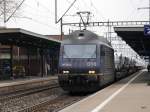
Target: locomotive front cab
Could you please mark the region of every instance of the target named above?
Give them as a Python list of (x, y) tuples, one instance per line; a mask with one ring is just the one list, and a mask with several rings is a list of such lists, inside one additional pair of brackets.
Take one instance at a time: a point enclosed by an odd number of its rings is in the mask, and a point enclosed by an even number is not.
[[(95, 91), (91, 89), (93, 89), (97, 88), (97, 73), (99, 72), (97, 60), (98, 59), (97, 52), (97, 45), (95, 44), (66, 44), (62, 45), (59, 67), (60, 67), (61, 73), (59, 76), (59, 82), (63, 89), (69, 91), (83, 91), (81, 92), (88, 91)], [(89, 88), (90, 86), (94, 86), (90, 88)]]
[(60, 61), (60, 65), (61, 73), (66, 74), (80, 74), (85, 73), (89, 74), (87, 73), (95, 74), (97, 71), (97, 45), (95, 44), (73, 44), (75, 45), (70, 44), (66, 44), (62, 46), (62, 49), (61, 54), (62, 54), (60, 58), (61, 58)]
[[(62, 88), (67, 91), (76, 92), (89, 92), (98, 90), (101, 86), (101, 84), (105, 84), (109, 81), (110, 77), (109, 79), (110, 66), (111, 66), (109, 62), (111, 59), (108, 60), (109, 56), (112, 53), (107, 53), (107, 51), (110, 52), (108, 51), (110, 50), (105, 51), (106, 47), (102, 47), (103, 52), (101, 52), (101, 45), (106, 46), (107, 46), (107, 49), (112, 49), (108, 42), (102, 37), (100, 37), (93, 33), (89, 31), (85, 30), (80, 30), (72, 33), (64, 38), (61, 45), (59, 61), (59, 69), (61, 73), (58, 77), (59, 83)], [(108, 74), (106, 78), (105, 78), (104, 73)], [(104, 83), (102, 83), (103, 79), (105, 79)], [(106, 70), (105, 67), (109, 67)], [(106, 55), (102, 55), (105, 54), (106, 53)], [(104, 65), (106, 64), (107, 66)]]

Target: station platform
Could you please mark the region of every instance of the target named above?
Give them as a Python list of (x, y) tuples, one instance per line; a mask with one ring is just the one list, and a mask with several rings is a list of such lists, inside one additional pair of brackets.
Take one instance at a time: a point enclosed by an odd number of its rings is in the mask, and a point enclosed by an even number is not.
[(101, 90), (82, 100), (74, 104), (59, 111), (60, 112), (150, 112), (150, 84), (149, 86), (150, 80), (150, 72), (149, 74), (146, 70), (142, 70), (132, 75), (113, 84)]
[(45, 77), (32, 77), (23, 79), (19, 79), (4, 81), (0, 81), (0, 95), (12, 93), (18, 91), (30, 89), (41, 86), (41, 87), (44, 86), (50, 85), (53, 84), (57, 84), (58, 82), (57, 76), (49, 76)]

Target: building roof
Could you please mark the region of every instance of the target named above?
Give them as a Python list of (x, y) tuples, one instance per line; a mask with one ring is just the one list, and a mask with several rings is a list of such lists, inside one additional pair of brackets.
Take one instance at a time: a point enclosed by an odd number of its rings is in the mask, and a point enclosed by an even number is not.
[(60, 46), (58, 45), (60, 45), (60, 41), (59, 40), (51, 39), (46, 36), (38, 34), (25, 30), (18, 28), (4, 28), (0, 29), (0, 43), (5, 44), (13, 44), (21, 46), (29, 46), (42, 47), (42, 48), (46, 47), (50, 47), (54, 45)]
[(150, 36), (145, 36), (144, 33), (144, 27), (115, 27), (114, 29), (115, 31), (118, 35), (119, 36), (129, 45), (140, 55), (143, 56), (150, 56)]

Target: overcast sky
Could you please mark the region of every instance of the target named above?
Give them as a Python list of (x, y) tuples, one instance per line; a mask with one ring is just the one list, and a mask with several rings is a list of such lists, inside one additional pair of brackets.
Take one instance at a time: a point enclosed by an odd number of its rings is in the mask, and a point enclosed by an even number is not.
[[(93, 21), (110, 21), (114, 20), (118, 21), (123, 20), (148, 20), (148, 9), (142, 10), (137, 10), (137, 8), (144, 7), (149, 7), (149, 0), (77, 0), (73, 7), (70, 10), (67, 14), (67, 15), (69, 15), (64, 18), (64, 22), (69, 22), (73, 21), (75, 22), (79, 22), (79, 21), (78, 17), (74, 16), (70, 16), (70, 15), (74, 15), (79, 11), (88, 11), (92, 12), (92, 16), (90, 20)], [(19, 18), (13, 18), (7, 23), (7, 27), (20, 27), (27, 30), (42, 34), (60, 34), (60, 29), (59, 24), (55, 25), (55, 0), (26, 0), (22, 6), (20, 10)], [(61, 17), (68, 7), (74, 0), (58, 0), (58, 18)], [(66, 29), (65, 32), (67, 32)], [(93, 29), (96, 30), (98, 29)]]

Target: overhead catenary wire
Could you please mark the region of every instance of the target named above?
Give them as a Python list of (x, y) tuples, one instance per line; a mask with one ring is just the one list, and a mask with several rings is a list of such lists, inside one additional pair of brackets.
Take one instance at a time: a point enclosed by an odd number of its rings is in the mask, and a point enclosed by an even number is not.
[(59, 28), (53, 27), (55, 26), (49, 25), (46, 21), (46, 23), (38, 20), (34, 18), (30, 17), (17, 17), (20, 18), (24, 18), (30, 21), (32, 21), (45, 26), (51, 28), (59, 30), (57, 29)]
[[(53, 20), (52, 19), (50, 15), (46, 13), (46, 15), (43, 15), (43, 13), (37, 14), (36, 12), (38, 11), (33, 7), (25, 3), (24, 4), (25, 6), (31, 9), (32, 9), (32, 11), (24, 10), (23, 10), (25, 15), (24, 16), (16, 17), (18, 18), (22, 19), (20, 18), (28, 19), (29, 20), (37, 23), (45, 26), (48, 28), (52, 28), (58, 30), (58, 28), (54, 27), (56, 26), (50, 25), (47, 23), (47, 20), (45, 21), (41, 21), (43, 20), (36, 18), (39, 17), (45, 19), (49, 19)], [(40, 15), (42, 14), (42, 16)]]
[[(13, 14), (19, 9), (17, 8), (21, 8), (20, 7), (23, 3), (25, 0), (22, 0), (21, 4), (20, 2), (19, 5), (17, 7), (12, 13), (7, 19), (6, 22), (12, 17), (17, 18), (27, 18), (29, 20), (37, 23), (45, 26), (48, 28), (57, 29), (56, 27), (49, 25), (46, 23), (33, 18), (33, 17), (22, 16), (18, 16), (18, 17), (15, 15)], [(8, 9), (7, 12), (7, 13), (10, 12), (11, 13), (10, 11), (12, 10)], [(24, 11), (29, 14), (30, 13), (31, 15), (31, 12), (28, 12)], [(32, 15), (36, 15), (37, 17), (36, 13), (33, 14), (32, 12)], [(12, 7), (11, 8), (11, 9), (16, 7), (14, 6)], [(39, 17), (42, 18), (40, 17), (44, 18), (45, 17), (44, 16)], [(50, 17), (46, 17), (45, 18), (49, 18), (52, 19)], [(33, 7), (32, 9), (34, 9)], [(42, 12), (42, 14), (43, 14), (43, 13)], [(16, 24), (16, 21), (15, 22)]]
[(39, 16), (41, 18), (46, 18), (44, 19), (49, 18), (51, 20), (53, 20), (54, 16), (52, 19), (52, 16), (47, 13), (44, 14), (42, 10), (42, 13), (39, 9), (39, 14), (38, 14), (36, 9), (31, 6), (27, 4), (25, 4), (25, 6), (33, 10), (31, 11), (23, 10), (25, 14), (26, 13), (32, 15)]
[(96, 12), (100, 14), (100, 16), (104, 19), (102, 20), (107, 20), (103, 15), (101, 11), (99, 11), (99, 10), (95, 5), (92, 0), (90, 0), (91, 6), (92, 7), (94, 8)]
[[(24, 3), (25, 7), (27, 7), (31, 9), (32, 9), (32, 12), (33, 10), (37, 13), (36, 7), (32, 7), (31, 5)], [(42, 11), (40, 10), (41, 13), (40, 14), (46, 13), (46, 14), (51, 12), (46, 11)]]
[(24, 2), (26, 0), (22, 0), (22, 1), (16, 8), (12, 13), (6, 20), (5, 22), (9, 21), (9, 20), (16, 12), (21, 6)]
[(51, 8), (49, 8), (42, 3), (38, 1), (40, 0), (36, 0), (34, 1), (38, 4), (39, 8), (41, 6), (42, 7), (46, 10), (48, 10), (46, 11), (54, 15), (56, 13), (54, 12), (53, 12), (49, 9)]
[[(1, 7), (1, 11), (0, 16), (4, 15), (4, 16), (3, 20), (4, 24), (10, 20), (15, 14), (25, 1), (25, 0), (14, 1), (12, 0), (1, 0), (0, 3)], [(7, 17), (8, 15), (8, 19)]]
[[(76, 14), (67, 14), (63, 17), (77, 17), (79, 16), (75, 13)], [(78, 11), (80, 11), (79, 7), (75, 6), (77, 5), (75, 4), (71, 7), (73, 7)], [(67, 0), (65, 0), (69, 3), (67, 4), (71, 4), (71, 1)], [(63, 21), (64, 23), (65, 18)]]
[(137, 8), (140, 3), (139, 1), (138, 5), (135, 5), (135, 3), (133, 3), (133, 0), (129, 0), (130, 3), (133, 9), (132, 10), (127, 18), (127, 19), (131, 20), (136, 18), (135, 17), (138, 13)]
[(57, 19), (57, 0), (55, 0), (55, 12), (56, 10), (55, 17), (55, 23), (57, 23), (61, 21), (62, 24), (62, 19), (72, 7), (76, 2), (78, 0), (74, 0), (70, 5), (68, 8), (58, 20)]
[[(75, 9), (79, 11), (80, 10), (79, 7), (78, 7), (74, 5), (73, 7), (77, 8)], [(68, 0), (65, 0), (70, 4), (72, 3)]]
[(49, 20), (53, 20), (53, 17), (52, 19), (50, 15), (45, 15), (37, 14), (33, 12), (25, 11), (23, 11), (25, 15), (24, 15), (25, 17), (27, 13), (28, 16), (30, 13), (30, 16), (34, 16), (33, 15), (38, 17), (35, 18), (39, 17), (45, 19), (43, 18), (47, 19), (48, 17)]
[(92, 11), (90, 9), (92, 8), (88, 5), (86, 4), (88, 3), (83, 0), (81, 0), (86, 8), (87, 9), (90, 11)]
[(31, 18), (32, 19), (28, 19), (30, 20), (40, 24), (48, 27), (49, 28), (57, 29), (57, 30), (59, 29), (53, 26), (49, 25), (48, 24), (35, 19)]

